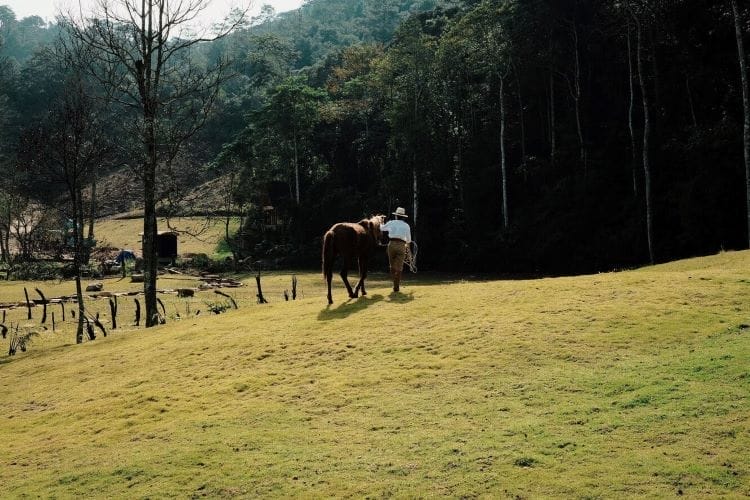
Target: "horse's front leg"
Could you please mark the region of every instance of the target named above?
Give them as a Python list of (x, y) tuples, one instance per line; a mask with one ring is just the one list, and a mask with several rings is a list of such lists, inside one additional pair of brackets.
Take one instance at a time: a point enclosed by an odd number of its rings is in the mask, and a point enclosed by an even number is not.
[(360, 278), (354, 293), (356, 297), (360, 288), (363, 296), (367, 295), (365, 288), (365, 279), (367, 276), (367, 269), (368, 267), (366, 258), (360, 258), (358, 262), (359, 268), (359, 272)]
[(350, 259), (346, 258), (347, 259), (343, 259), (343, 266), (340, 275), (343, 281), (348, 292), (350, 298), (355, 298), (356, 296), (348, 280), (348, 270)]

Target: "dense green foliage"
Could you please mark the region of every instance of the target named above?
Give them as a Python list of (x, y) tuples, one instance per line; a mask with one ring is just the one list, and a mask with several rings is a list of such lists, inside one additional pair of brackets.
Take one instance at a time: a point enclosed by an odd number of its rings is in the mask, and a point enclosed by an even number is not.
[[(290, 263), (312, 265), (318, 261), (320, 235), (331, 224), (405, 206), (411, 215), (423, 267), (511, 272), (579, 272), (611, 268), (747, 246), (745, 176), (742, 160), (742, 94), (731, 4), (706, 0), (600, 2), (589, 0), (380, 1), (312, 0), (296, 11), (277, 15), (269, 9), (227, 38), (197, 47), (191, 56), (202, 65), (227, 56), (235, 61), (236, 77), (225, 84), (213, 115), (181, 159), (183, 187), (166, 187), (165, 199), (211, 177), (232, 175), (221, 208), (249, 215), (233, 244), (235, 252), (261, 258), (262, 249), (288, 249)], [(13, 145), (33, 119), (43, 120), (51, 83), (32, 40), (50, 40), (56, 30), (3, 14), (3, 64), (17, 68), (2, 75), (0, 96), (9, 106), (0, 115), (6, 137), (5, 168), (14, 163)], [(283, 223), (282, 231), (266, 231), (258, 206), (274, 204)], [(653, 256), (648, 255), (647, 210), (652, 220)], [(741, 10), (743, 32), (746, 44), (748, 12)], [(649, 133), (645, 154), (643, 148), (647, 117)], [(26, 29), (35, 36), (12, 38)]]

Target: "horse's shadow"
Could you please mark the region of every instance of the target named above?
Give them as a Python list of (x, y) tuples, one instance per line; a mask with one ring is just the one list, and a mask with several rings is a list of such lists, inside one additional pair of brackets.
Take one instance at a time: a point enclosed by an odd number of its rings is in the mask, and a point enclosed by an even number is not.
[(376, 293), (375, 295), (360, 297), (356, 299), (350, 299), (334, 308), (329, 305), (318, 314), (318, 320), (323, 321), (346, 318), (352, 314), (362, 311), (371, 305), (384, 300), (384, 296)]

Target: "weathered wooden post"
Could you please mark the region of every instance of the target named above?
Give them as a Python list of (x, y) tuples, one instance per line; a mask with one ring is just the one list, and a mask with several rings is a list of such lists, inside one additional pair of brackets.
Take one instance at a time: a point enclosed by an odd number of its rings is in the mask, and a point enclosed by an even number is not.
[(269, 302), (263, 297), (263, 295), (261, 285), (261, 275), (259, 270), (258, 273), (255, 278), (256, 280), (257, 288), (258, 292), (257, 295), (258, 303), (260, 304), (264, 304)]
[(115, 302), (111, 297), (109, 300), (109, 304), (111, 313), (112, 323), (112, 328), (113, 330), (117, 328), (116, 316), (117, 314), (117, 308)]
[(96, 339), (96, 337), (93, 326), (91, 324), (87, 316), (83, 315), (86, 326), (87, 334), (90, 340), (92, 341)]
[(137, 298), (134, 298), (135, 305), (136, 309), (135, 314), (135, 325), (133, 326), (139, 326), (140, 320), (141, 307), (139, 302)]
[(95, 326), (99, 328), (102, 332), (103, 336), (106, 337), (107, 335), (106, 329), (105, 329), (104, 325), (100, 322), (99, 318), (99, 314), (97, 313), (96, 317), (94, 318), (94, 322)]
[(41, 298), (42, 303), (43, 307), (43, 315), (41, 320), (41, 324), (45, 324), (46, 323), (47, 313), (47, 306), (48, 300), (47, 302), (46, 298), (39, 288), (34, 288), (37, 293)]
[(24, 286), (24, 290), (26, 301), (26, 305), (28, 313), (28, 315), (27, 319), (30, 320), (32, 319), (31, 306), (29, 299), (28, 293), (26, 288)]

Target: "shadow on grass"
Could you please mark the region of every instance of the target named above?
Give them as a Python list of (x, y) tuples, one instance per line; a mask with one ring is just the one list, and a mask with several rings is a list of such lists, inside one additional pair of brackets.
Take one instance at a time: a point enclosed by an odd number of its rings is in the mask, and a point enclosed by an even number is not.
[(377, 294), (376, 295), (366, 296), (355, 299), (350, 299), (334, 308), (329, 305), (318, 314), (318, 320), (323, 321), (346, 318), (350, 315), (361, 311), (373, 304), (381, 301), (384, 299), (383, 295)]
[(406, 303), (410, 302), (414, 300), (414, 292), (405, 293), (401, 292), (391, 292), (389, 295), (389, 302), (398, 303)]

